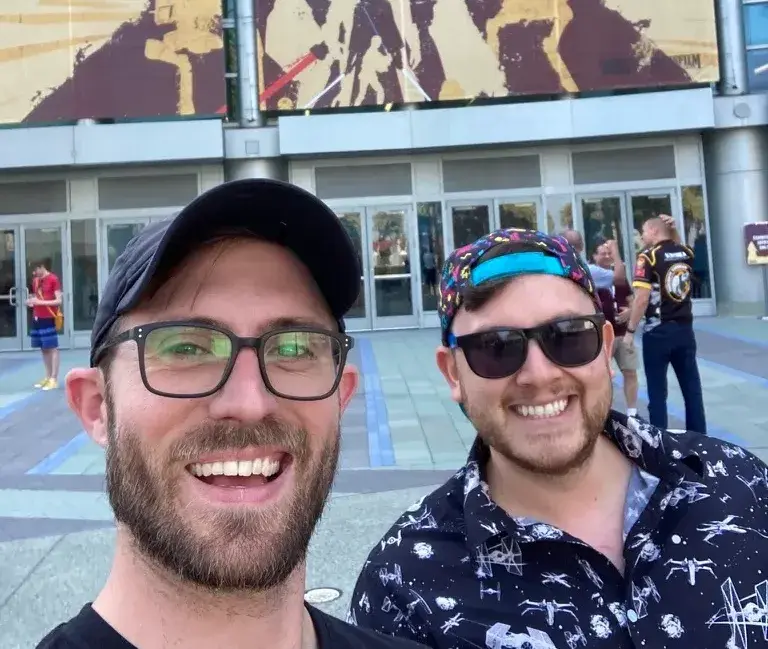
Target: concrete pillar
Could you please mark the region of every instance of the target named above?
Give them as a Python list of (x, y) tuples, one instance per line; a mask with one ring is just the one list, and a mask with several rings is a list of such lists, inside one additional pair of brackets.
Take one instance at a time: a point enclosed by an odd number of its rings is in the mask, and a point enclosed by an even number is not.
[(710, 229), (709, 243), (712, 248), (713, 268), (718, 308), (721, 312), (745, 315), (758, 315), (762, 313), (764, 292), (761, 269), (746, 265), (743, 231), (744, 223), (768, 220), (768, 127), (750, 127), (744, 128), (715, 130), (704, 134), (704, 144)]
[(260, 159), (234, 160), (225, 160), (224, 168), (225, 172), (225, 179), (228, 181), (249, 178), (269, 178), (281, 180), (288, 180), (288, 175), (287, 162), (279, 158), (264, 158)]
[(236, 9), (236, 20), (238, 63), (238, 84), (240, 107), (240, 125), (246, 127), (255, 127), (262, 126), (264, 121), (259, 109), (256, 40), (256, 33), (253, 0), (237, 0)]
[(744, 31), (742, 13), (742, 0), (717, 0), (718, 32), (718, 40), (721, 80), (719, 84), (720, 93), (724, 95), (739, 95), (748, 93), (747, 68)]

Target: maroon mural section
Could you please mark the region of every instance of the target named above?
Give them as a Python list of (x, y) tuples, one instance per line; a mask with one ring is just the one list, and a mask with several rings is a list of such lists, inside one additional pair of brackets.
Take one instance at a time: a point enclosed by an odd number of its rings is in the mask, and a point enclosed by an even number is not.
[(260, 100), (262, 109), (275, 111), (527, 95), (540, 95), (679, 86), (711, 82), (719, 79), (714, 6), (710, 0), (676, 0), (674, 6), (665, 0), (413, 0), (255, 0), (260, 74)]
[[(43, 2), (38, 10), (21, 15), (17, 27), (21, 40), (28, 40), (28, 45), (13, 48), (0, 46), (0, 85), (11, 98), (0, 111), (0, 123), (48, 124), (90, 118), (102, 120), (141, 119), (222, 115), (225, 111), (224, 55), (219, 0), (153, 0), (134, 15), (124, 9), (116, 11), (118, 3), (107, 1), (74, 2), (61, 8), (70, 10), (70, 24), (63, 23), (59, 12), (46, 10)], [(113, 27), (112, 33), (102, 34), (105, 22)]]

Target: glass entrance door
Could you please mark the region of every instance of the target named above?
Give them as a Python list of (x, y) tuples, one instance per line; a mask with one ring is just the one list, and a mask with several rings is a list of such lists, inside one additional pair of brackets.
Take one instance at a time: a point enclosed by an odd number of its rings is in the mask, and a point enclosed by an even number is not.
[(607, 239), (617, 239), (620, 243), (622, 257), (628, 268), (628, 273), (632, 273), (638, 252), (644, 247), (641, 236), (643, 223), (650, 218), (666, 214), (674, 217), (680, 227), (680, 221), (675, 204), (674, 191), (670, 190), (627, 192), (603, 195), (580, 195), (578, 202), (581, 212), (586, 255), (590, 258), (597, 244)]
[(63, 271), (69, 266), (65, 255), (65, 225), (60, 223), (47, 225), (21, 226), (22, 251), (23, 255), (21, 261), (21, 277), (24, 297), (19, 303), (27, 313), (22, 318), (23, 325), (22, 338), (22, 349), (31, 349), (29, 335), (33, 320), (33, 310), (26, 306), (26, 301), (33, 293), (33, 273), (37, 264), (44, 263), (47, 269), (58, 277), (62, 286), (62, 310), (65, 314), (63, 331), (59, 333), (59, 347), (64, 348), (69, 347), (70, 333), (70, 319), (67, 315), (67, 298), (72, 289), (67, 286), (67, 278)]
[[(107, 269), (107, 275), (111, 270), (115, 261), (124, 250), (130, 240), (138, 234), (149, 222), (149, 218), (137, 219), (116, 221), (102, 220), (102, 233), (103, 267)], [(106, 274), (103, 279), (106, 281)]]
[(498, 206), (499, 228), (513, 228), (534, 230), (538, 230), (538, 199), (503, 199), (498, 201)]
[(20, 350), (22, 346), (22, 322), (21, 317), (25, 308), (24, 301), (24, 285), (21, 279), (21, 270), (19, 246), (20, 240), (18, 228), (3, 226), (0, 229), (0, 284), (0, 351)]
[(663, 215), (669, 215), (674, 216), (672, 204), (672, 197), (670, 193), (664, 192), (658, 193), (632, 193), (629, 197), (629, 203), (632, 216), (633, 235), (634, 253), (637, 254), (644, 247), (641, 235), (644, 222), (649, 219)]
[(362, 274), (360, 278), (360, 290), (357, 300), (344, 319), (349, 331), (372, 330), (372, 324), (366, 278), (371, 276), (368, 267), (368, 259), (365, 253), (368, 248), (368, 242), (366, 222), (366, 213), (364, 207), (346, 210), (337, 210), (337, 215), (350, 238), (356, 250)]
[(413, 249), (411, 238), (410, 208), (403, 206), (375, 208), (340, 208), (335, 211), (349, 235), (357, 252), (362, 270), (361, 289), (357, 301), (345, 318), (348, 330), (354, 331), (408, 327), (418, 326), (414, 274), (412, 269)]
[(617, 196), (585, 196), (580, 199), (581, 215), (584, 231), (584, 253), (590, 260), (597, 246), (610, 239), (615, 239), (620, 243), (622, 256), (627, 260), (627, 252), (624, 237), (623, 214), (625, 213), (624, 206), (624, 198), (621, 194)]
[(410, 209), (406, 207), (367, 208), (366, 213), (368, 224), (368, 250), (370, 274), (371, 280), (369, 284), (372, 324), (372, 329), (408, 327), (419, 326), (415, 308), (414, 283), (412, 268), (412, 259), (418, 264), (418, 259), (412, 252), (410, 225)]
[(478, 201), (474, 202), (449, 203), (447, 206), (450, 215), (452, 240), (450, 249), (456, 249), (472, 243), (492, 230), (492, 202)]

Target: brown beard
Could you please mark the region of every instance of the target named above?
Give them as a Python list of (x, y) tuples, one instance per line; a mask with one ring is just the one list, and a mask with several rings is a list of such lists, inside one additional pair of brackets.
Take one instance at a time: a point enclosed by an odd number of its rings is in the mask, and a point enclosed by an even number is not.
[[(256, 426), (240, 427), (223, 424), (210, 424), (190, 432), (172, 446), (165, 463), (148, 461), (142, 448), (139, 431), (117, 425), (112, 395), (108, 389), (106, 399), (108, 419), (108, 445), (106, 451), (106, 480), (108, 496), (117, 521), (129, 530), (136, 548), (149, 560), (175, 577), (207, 589), (230, 591), (245, 590), (266, 591), (282, 584), (305, 558), (310, 539), (324, 508), (334, 480), (339, 454), (339, 429), (330, 439), (316, 459), (312, 460), (307, 431), (287, 425), (274, 418), (265, 419)], [(278, 444), (293, 456), (295, 491), (281, 504), (256, 511), (228, 510), (183, 517), (185, 503), (179, 501), (178, 466), (204, 453)]]
[(591, 456), (604, 427), (611, 406), (613, 395), (612, 384), (608, 379), (608, 386), (604, 389), (595, 403), (588, 408), (584, 392), (581, 388), (577, 388), (582, 413), (584, 434), (582, 443), (578, 450), (565, 461), (555, 463), (535, 462), (514, 452), (514, 446), (508, 443), (507, 436), (515, 433), (504, 429), (504, 422), (500, 424), (483, 408), (474, 408), (462, 386), (461, 391), (463, 405), (481, 440), (511, 462), (529, 473), (558, 477), (566, 475), (582, 467)]

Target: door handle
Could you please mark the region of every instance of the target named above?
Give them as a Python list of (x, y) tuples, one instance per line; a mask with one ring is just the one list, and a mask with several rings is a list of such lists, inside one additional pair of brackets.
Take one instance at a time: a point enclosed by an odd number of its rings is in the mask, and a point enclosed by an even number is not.
[(17, 290), (15, 286), (14, 286), (10, 288), (8, 296), (10, 305), (14, 307), (18, 305), (17, 300)]

